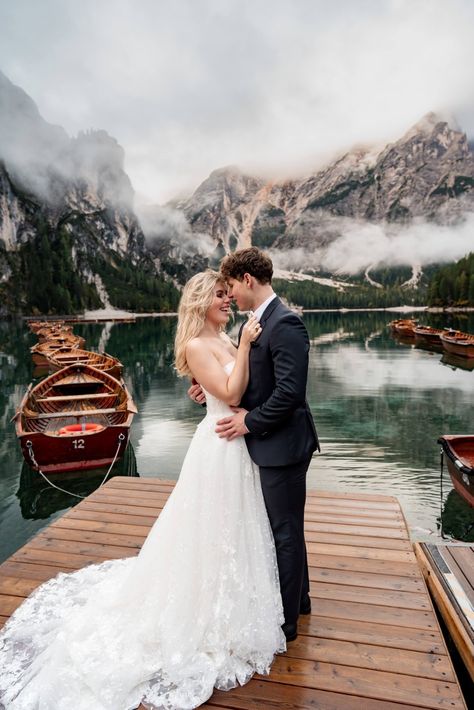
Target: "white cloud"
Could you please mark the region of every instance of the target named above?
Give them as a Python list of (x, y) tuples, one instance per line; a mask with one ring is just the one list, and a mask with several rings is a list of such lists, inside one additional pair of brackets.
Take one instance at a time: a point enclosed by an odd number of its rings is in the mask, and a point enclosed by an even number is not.
[(405, 227), (380, 223), (360, 222), (346, 218), (332, 218), (331, 223), (332, 229), (340, 234), (325, 248), (298, 248), (287, 251), (273, 251), (272, 257), (277, 268), (289, 268), (302, 271), (319, 268), (335, 273), (354, 275), (362, 272), (368, 267), (405, 265), (414, 266), (454, 261), (474, 250), (474, 213), (466, 213), (459, 224), (446, 226), (420, 221)]
[(315, 166), (334, 152), (358, 142), (383, 141), (397, 137), (429, 110), (452, 112), (463, 120), (463, 127), (474, 136), (474, 45), (472, 38), (474, 7), (470, 0), (342, 0), (331, 5), (324, 0), (179, 0), (84, 0), (79, 4), (71, 0), (17, 0), (0, 5), (0, 65), (6, 74), (32, 96), (46, 120), (63, 125), (70, 134), (86, 128), (104, 128), (120, 141), (126, 152), (126, 166), (136, 189), (152, 201), (162, 202), (179, 192), (192, 190), (214, 168), (227, 164), (239, 164), (247, 169), (278, 173)]

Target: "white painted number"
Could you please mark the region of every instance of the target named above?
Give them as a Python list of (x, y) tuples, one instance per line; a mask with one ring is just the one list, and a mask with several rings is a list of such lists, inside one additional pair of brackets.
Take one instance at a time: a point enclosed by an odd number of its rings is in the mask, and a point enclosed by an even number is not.
[(76, 439), (72, 442), (75, 449), (83, 449), (85, 448), (84, 443), (84, 439)]

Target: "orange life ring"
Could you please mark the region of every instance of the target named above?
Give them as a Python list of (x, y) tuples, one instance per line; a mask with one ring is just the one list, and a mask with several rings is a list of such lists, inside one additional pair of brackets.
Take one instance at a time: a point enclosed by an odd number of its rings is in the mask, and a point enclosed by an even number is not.
[(102, 425), (95, 423), (87, 423), (83, 424), (75, 424), (67, 425), (58, 430), (58, 435), (62, 436), (79, 434), (80, 433), (91, 433), (100, 431), (104, 428)]

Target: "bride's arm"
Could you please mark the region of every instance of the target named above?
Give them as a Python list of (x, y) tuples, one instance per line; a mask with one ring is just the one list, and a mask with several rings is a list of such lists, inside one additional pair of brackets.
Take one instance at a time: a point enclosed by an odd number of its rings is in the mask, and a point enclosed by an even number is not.
[(186, 345), (186, 359), (193, 376), (205, 390), (214, 396), (230, 405), (238, 405), (247, 386), (249, 377), (249, 360), (250, 344), (260, 335), (261, 329), (255, 319), (249, 319), (242, 331), (239, 345), (237, 349), (235, 363), (232, 371), (229, 376), (207, 343), (205, 339), (195, 338)]

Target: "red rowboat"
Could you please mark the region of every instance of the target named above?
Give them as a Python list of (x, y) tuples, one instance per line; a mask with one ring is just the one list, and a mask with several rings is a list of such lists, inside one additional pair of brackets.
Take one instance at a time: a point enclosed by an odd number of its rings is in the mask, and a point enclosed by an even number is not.
[(47, 366), (48, 362), (47, 357), (56, 352), (61, 351), (69, 351), (83, 347), (85, 340), (79, 336), (69, 335), (49, 341), (38, 343), (30, 349), (30, 350), (34, 364), (38, 366)]
[(122, 363), (116, 358), (106, 353), (101, 354), (90, 351), (79, 349), (60, 351), (55, 352), (47, 356), (48, 363), (51, 371), (56, 371), (73, 364), (77, 363), (81, 363), (89, 365), (110, 375), (118, 379), (122, 375), (123, 367)]
[(474, 507), (474, 435), (446, 435), (439, 438), (437, 442), (442, 445), (451, 479), (454, 487), (459, 494), (468, 502), (470, 506)]
[(414, 333), (416, 342), (427, 343), (431, 345), (435, 344), (439, 344), (441, 348), (440, 336), (442, 333), (447, 332), (446, 329), (439, 329), (424, 325), (417, 325), (414, 329)]
[(469, 334), (456, 331), (457, 332), (445, 332), (440, 337), (443, 347), (447, 352), (467, 358), (474, 358), (474, 336)]
[(398, 319), (390, 323), (391, 330), (397, 334), (405, 337), (409, 337), (414, 338), (414, 329), (416, 326), (417, 321), (413, 319)]
[(132, 421), (137, 409), (124, 383), (88, 365), (76, 364), (56, 372), (28, 390), (14, 418), (16, 422), (16, 432), (26, 461), (32, 467), (50, 473), (106, 467), (122, 456), (127, 445)]

